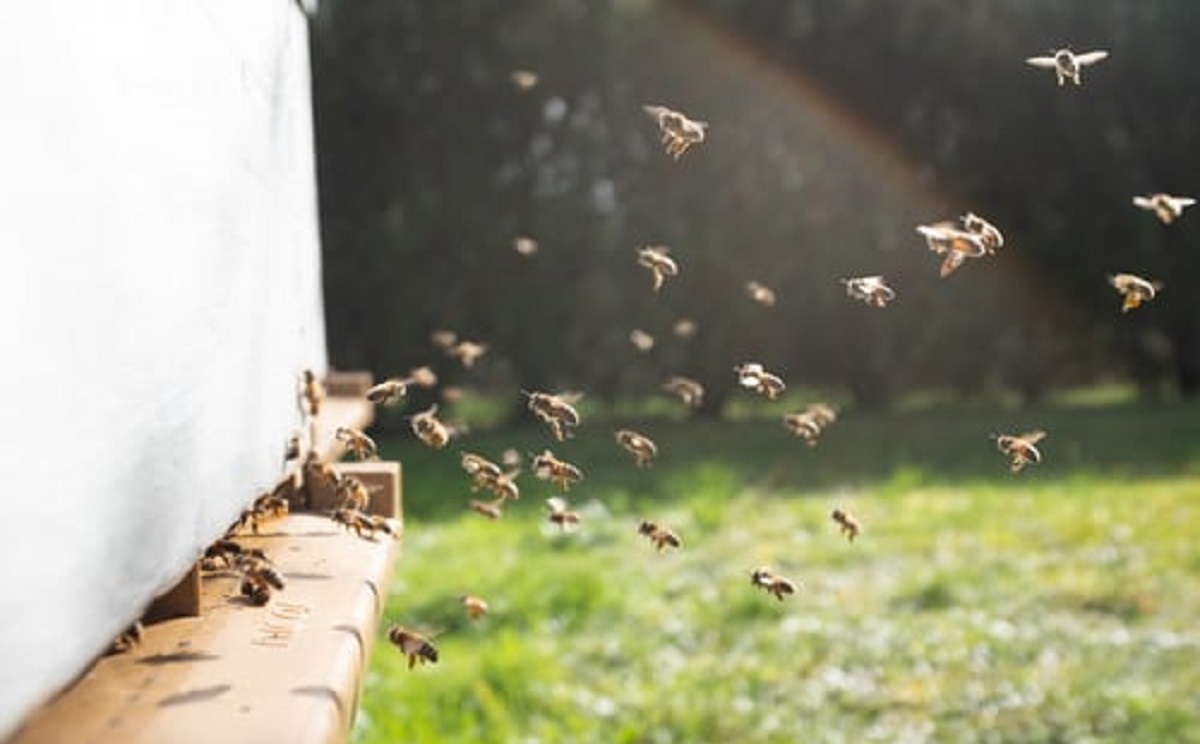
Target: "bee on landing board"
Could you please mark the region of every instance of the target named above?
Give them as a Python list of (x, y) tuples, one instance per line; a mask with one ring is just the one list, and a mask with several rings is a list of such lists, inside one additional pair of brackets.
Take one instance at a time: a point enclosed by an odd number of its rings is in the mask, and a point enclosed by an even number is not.
[(236, 565), (241, 573), (240, 594), (253, 604), (259, 606), (266, 605), (271, 596), (271, 589), (283, 590), (285, 586), (283, 576), (269, 559), (260, 551), (245, 551), (238, 556)]
[(581, 520), (579, 514), (569, 508), (567, 502), (563, 499), (559, 497), (550, 497), (546, 502), (548, 513), (548, 521), (559, 526), (560, 530), (564, 532), (572, 530), (578, 526)]
[(784, 576), (776, 574), (770, 566), (760, 566), (751, 572), (750, 576), (752, 585), (762, 588), (781, 602), (786, 594), (794, 594), (797, 589), (796, 584)]
[(379, 531), (395, 538), (398, 531), (395, 525), (386, 517), (366, 513), (360, 510), (345, 506), (341, 506), (331, 511), (329, 515), (332, 520), (349, 530), (353, 530), (358, 537), (372, 541), (376, 541), (376, 535)]
[(841, 283), (846, 287), (847, 296), (863, 301), (866, 304), (881, 308), (895, 298), (895, 293), (885, 282), (882, 276), (875, 275), (840, 279)]
[(662, 386), (663, 390), (676, 395), (690, 408), (697, 408), (701, 406), (703, 401), (704, 389), (701, 383), (693, 379), (681, 376), (672, 376)]
[(144, 628), (143, 623), (139, 620), (134, 622), (116, 636), (109, 648), (107, 653), (112, 654), (118, 654), (128, 652), (140, 644), (143, 638)]
[(638, 527), (638, 534), (645, 536), (654, 544), (658, 553), (662, 553), (669, 547), (678, 548), (682, 547), (682, 541), (678, 534), (671, 530), (652, 521), (642, 520)]
[(1053, 49), (1048, 56), (1038, 56), (1027, 58), (1026, 63), (1039, 68), (1055, 70), (1058, 84), (1061, 88), (1070, 79), (1076, 86), (1081, 85), (1081, 72), (1082, 68), (1096, 63), (1108, 57), (1109, 53), (1103, 50), (1099, 50), (1076, 54), (1068, 48)]
[(532, 458), (533, 472), (538, 479), (549, 481), (557, 488), (564, 493), (570, 490), (570, 485), (583, 479), (583, 473), (578, 467), (568, 462), (559, 459), (548, 449)]
[(675, 277), (679, 275), (679, 266), (669, 254), (670, 249), (663, 245), (651, 245), (638, 249), (637, 263), (651, 271), (653, 278), (653, 292), (659, 292), (667, 277)]
[(659, 105), (643, 105), (643, 110), (657, 122), (661, 133), (661, 141), (667, 153), (677, 161), (691, 145), (704, 142), (708, 125), (705, 121), (692, 120), (681, 112)]
[(1182, 215), (1183, 210), (1187, 207), (1196, 204), (1196, 199), (1189, 197), (1173, 196), (1163, 193), (1156, 193), (1148, 195), (1133, 197), (1132, 203), (1139, 208), (1153, 212), (1160, 221), (1166, 225), (1171, 224)]
[(1046, 436), (1046, 432), (1041, 429), (1018, 435), (992, 435), (996, 442), (998, 449), (1010, 458), (1010, 472), (1019, 473), (1027, 465), (1040, 463), (1042, 457), (1036, 445)]
[(615, 432), (615, 439), (620, 446), (634, 456), (637, 467), (649, 467), (657, 454), (657, 447), (651, 439), (635, 431), (627, 429), (622, 429)]
[(831, 517), (838, 526), (841, 533), (847, 537), (848, 541), (852, 542), (858, 537), (862, 530), (861, 523), (852, 515), (848, 512), (840, 508), (836, 508), (831, 512)]
[(1155, 280), (1149, 280), (1133, 274), (1125, 273), (1119, 273), (1108, 277), (1109, 283), (1123, 296), (1122, 313), (1138, 307), (1144, 302), (1154, 299), (1159, 291), (1163, 288), (1162, 283)]
[(359, 461), (379, 459), (377, 446), (373, 439), (358, 429), (340, 425), (335, 431), (335, 439), (345, 445), (348, 451), (356, 457)]
[(436, 648), (427, 636), (401, 626), (391, 626), (387, 633), (388, 640), (397, 647), (407, 658), (410, 671), (417, 663), (437, 663), (439, 656)]
[(483, 598), (469, 594), (460, 595), (460, 600), (470, 619), (475, 620), (480, 618), (488, 614), (490, 610), (488, 603)]
[(755, 391), (770, 400), (774, 400), (785, 391), (786, 385), (780, 377), (765, 370), (762, 364), (749, 362), (735, 366), (734, 371), (737, 376), (738, 382), (741, 387)]

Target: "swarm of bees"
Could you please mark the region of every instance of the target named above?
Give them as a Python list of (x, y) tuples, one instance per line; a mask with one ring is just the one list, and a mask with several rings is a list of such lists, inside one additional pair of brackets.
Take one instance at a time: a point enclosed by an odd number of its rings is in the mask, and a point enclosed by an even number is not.
[(1159, 281), (1146, 279), (1130, 273), (1119, 273), (1108, 277), (1109, 283), (1123, 296), (1122, 313), (1138, 307), (1145, 302), (1154, 299), (1163, 286)]
[(634, 456), (637, 467), (649, 467), (658, 452), (656, 444), (649, 438), (644, 435), (629, 429), (621, 429), (615, 432), (615, 439), (621, 447)]
[(1015, 474), (1021, 472), (1026, 465), (1040, 463), (1042, 458), (1036, 444), (1046, 436), (1046, 432), (1042, 430), (1037, 430), (1018, 435), (993, 435), (999, 450), (1010, 458), (1010, 471)]
[(798, 412), (786, 413), (783, 418), (784, 425), (797, 437), (805, 441), (808, 446), (812, 447), (816, 445), (823, 430), (836, 421), (837, 415), (835, 408), (823, 403), (815, 403)]
[(848, 296), (860, 300), (869, 305), (881, 308), (886, 306), (889, 302), (895, 298), (895, 293), (885, 282), (882, 276), (876, 275), (850, 278), (845, 278), (840, 280), (845, 287)]
[(702, 121), (692, 120), (681, 112), (659, 105), (644, 105), (642, 109), (657, 122), (661, 133), (661, 141), (667, 153), (677, 160), (693, 145), (704, 141), (708, 124)]
[(753, 391), (765, 397), (769, 400), (776, 400), (786, 389), (786, 385), (780, 377), (767, 371), (761, 364), (754, 362), (747, 362), (734, 367), (734, 371), (737, 376), (738, 384), (742, 387)]
[(1195, 204), (1196, 200), (1190, 197), (1173, 196), (1163, 193), (1155, 193), (1149, 195), (1133, 197), (1133, 204), (1142, 209), (1153, 212), (1164, 225), (1170, 225), (1182, 215), (1183, 210), (1187, 207)]
[(648, 520), (641, 520), (638, 526), (638, 534), (646, 537), (652, 542), (659, 553), (663, 553), (668, 548), (678, 548), (682, 547), (682, 541), (678, 534), (668, 528)]
[(1099, 50), (1076, 54), (1068, 48), (1054, 50), (1047, 56), (1036, 56), (1025, 59), (1027, 63), (1033, 66), (1046, 69), (1054, 69), (1059, 87), (1064, 85), (1069, 80), (1076, 85), (1081, 85), (1081, 72), (1082, 68), (1096, 63), (1108, 57), (1108, 51)]
[(764, 565), (753, 570), (750, 575), (752, 585), (760, 587), (780, 601), (784, 600), (784, 595), (796, 594), (797, 589), (796, 584), (790, 579), (778, 574), (769, 566)]
[(654, 292), (659, 292), (668, 277), (675, 277), (679, 275), (679, 266), (669, 254), (670, 249), (666, 246), (660, 245), (651, 245), (638, 249), (637, 263), (652, 272), (653, 282), (652, 288)]
[(848, 541), (852, 542), (858, 537), (862, 530), (861, 523), (852, 515), (847, 511), (836, 507), (831, 513), (831, 518), (838, 526), (841, 533), (847, 537)]

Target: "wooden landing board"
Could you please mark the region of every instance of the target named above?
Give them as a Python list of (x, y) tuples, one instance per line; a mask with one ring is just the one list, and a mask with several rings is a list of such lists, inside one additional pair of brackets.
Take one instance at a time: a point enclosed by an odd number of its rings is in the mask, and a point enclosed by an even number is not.
[(348, 738), (369, 653), (375, 640), (392, 569), (401, 543), (382, 534), (379, 542), (360, 538), (317, 514), (295, 514), (266, 526), (262, 536), (237, 538), (244, 547), (262, 547), (283, 573), (287, 585), (263, 607), (250, 606), (239, 595), (239, 578), (234, 571), (207, 573), (202, 582), (202, 616), (169, 620), (147, 627), (141, 645), (126, 653), (102, 657), (73, 687), (29, 719), (10, 744), (100, 743), (244, 744), (343, 742)]

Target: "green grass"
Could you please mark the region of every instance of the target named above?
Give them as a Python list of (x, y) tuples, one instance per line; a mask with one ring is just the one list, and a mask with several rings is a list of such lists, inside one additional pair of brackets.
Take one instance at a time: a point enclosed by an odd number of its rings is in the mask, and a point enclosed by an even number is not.
[[(1045, 742), (1200, 742), (1200, 408), (1052, 408), (1029, 412), (933, 412), (886, 418), (845, 416), (810, 450), (773, 421), (649, 421), (633, 425), (657, 441), (661, 457), (653, 468), (638, 471), (610, 434), (629, 421), (585, 421), (578, 438), (551, 448), (583, 468), (587, 477), (569, 496), (586, 520), (580, 532), (561, 537), (543, 522), (548, 485), (522, 475), (522, 498), (494, 523), (465, 510), (471, 494), (452, 447), (436, 453), (404, 440), (386, 443), (384, 451), (404, 463), (406, 534), (384, 621), (439, 632), (440, 664), (407, 671), (396, 648), (377, 643), (356, 727), (357, 742)], [(988, 433), (1047, 428), (1043, 463), (1012, 477)], [(510, 445), (527, 454), (552, 444), (544, 430), (473, 434), (461, 447), (493, 457)], [(782, 604), (749, 584), (748, 570), (766, 562), (804, 585)], [(659, 556), (634, 528), (642, 516), (668, 523), (684, 538), (684, 550)], [(834, 505), (846, 506), (864, 522), (865, 533), (854, 545), (841, 538), (827, 515)], [(466, 619), (457, 597), (467, 591), (487, 597), (493, 612), (475, 624)]]

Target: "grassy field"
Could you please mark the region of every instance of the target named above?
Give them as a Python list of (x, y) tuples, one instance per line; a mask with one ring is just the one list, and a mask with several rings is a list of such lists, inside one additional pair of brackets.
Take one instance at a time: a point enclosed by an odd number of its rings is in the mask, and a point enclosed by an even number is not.
[[(629, 422), (585, 420), (577, 438), (552, 448), (587, 474), (568, 496), (585, 519), (579, 532), (562, 536), (544, 521), (549, 485), (521, 475), (522, 498), (493, 523), (465, 509), (471, 494), (456, 454), (464, 448), (495, 458), (510, 445), (528, 455), (553, 443), (542, 428), (479, 434), (438, 453), (406, 439), (385, 444), (385, 454), (403, 462), (406, 534), (384, 621), (440, 633), (441, 663), (407, 671), (402, 656), (386, 642), (377, 644), (354, 734), (357, 742), (1200, 742), (1200, 407), (1061, 408), (1021, 412), (934, 412), (891, 417), (845, 416), (810, 450), (774, 421), (650, 421), (634, 425), (659, 443), (660, 460), (642, 471), (613, 443), (612, 430)], [(1014, 477), (988, 434), (1047, 428), (1043, 462)], [(750, 585), (749, 570), (768, 563), (803, 585), (783, 603)], [(684, 549), (660, 555), (635, 530), (642, 516), (666, 523), (682, 534)], [(828, 514), (837, 505), (863, 520), (865, 532), (853, 545), (839, 535)], [(488, 598), (492, 614), (472, 623), (457, 600), (466, 591)]]

